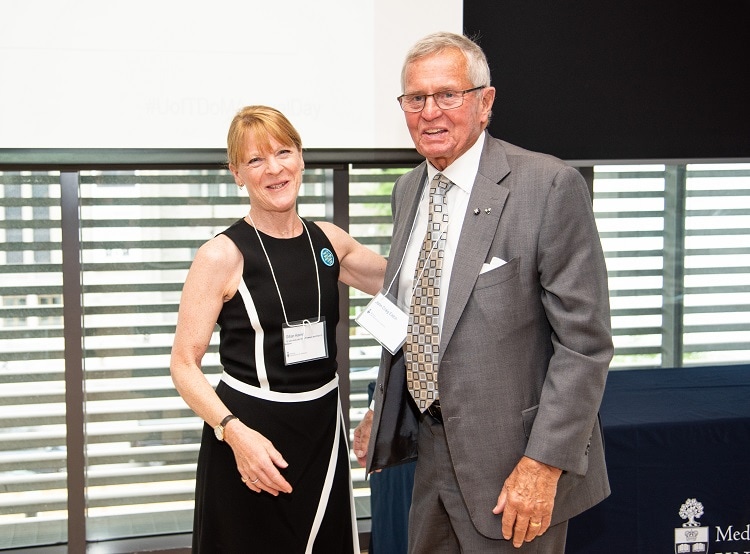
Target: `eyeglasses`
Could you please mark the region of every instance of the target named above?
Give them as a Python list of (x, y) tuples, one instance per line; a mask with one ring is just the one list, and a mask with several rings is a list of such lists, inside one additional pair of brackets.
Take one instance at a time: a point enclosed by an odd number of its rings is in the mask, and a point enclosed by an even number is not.
[(463, 104), (464, 95), (487, 87), (478, 85), (477, 87), (459, 91), (453, 90), (447, 90), (438, 92), (431, 94), (405, 94), (398, 97), (397, 99), (403, 111), (414, 113), (422, 111), (424, 109), (427, 97), (433, 97), (437, 105), (440, 109), (447, 110), (458, 108)]

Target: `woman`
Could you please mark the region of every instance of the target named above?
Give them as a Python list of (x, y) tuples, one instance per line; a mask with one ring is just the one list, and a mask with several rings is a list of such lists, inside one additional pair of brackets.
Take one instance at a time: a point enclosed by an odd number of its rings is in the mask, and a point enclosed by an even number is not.
[[(247, 187), (251, 209), (247, 215), (199, 248), (184, 285), (172, 353), (171, 372), (175, 386), (190, 407), (205, 421), (198, 463), (193, 544), (193, 553), (246, 552), (314, 552), (359, 554), (347, 442), (337, 388), (335, 328), (338, 321), (338, 280), (371, 294), (381, 290), (386, 261), (332, 224), (302, 220), (295, 210), (304, 167), (300, 136), (284, 115), (272, 108), (252, 105), (241, 110), (233, 120), (228, 133), (228, 165), (239, 188)], [(215, 391), (202, 373), (201, 363), (216, 323), (220, 326), (220, 358), (225, 371)]]

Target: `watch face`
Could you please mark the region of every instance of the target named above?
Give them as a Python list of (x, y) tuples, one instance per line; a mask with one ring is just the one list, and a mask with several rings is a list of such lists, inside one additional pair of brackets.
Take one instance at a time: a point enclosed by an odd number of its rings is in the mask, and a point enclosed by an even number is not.
[(222, 426), (220, 425), (216, 427), (215, 426), (214, 431), (215, 435), (218, 440), (223, 441), (224, 430)]

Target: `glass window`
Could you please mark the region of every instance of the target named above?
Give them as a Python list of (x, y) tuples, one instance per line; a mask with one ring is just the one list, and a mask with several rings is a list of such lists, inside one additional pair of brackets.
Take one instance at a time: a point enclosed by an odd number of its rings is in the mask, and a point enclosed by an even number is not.
[[(195, 466), (202, 423), (175, 392), (169, 373), (169, 357), (182, 284), (198, 247), (247, 212), (247, 193), (238, 189), (230, 173), (221, 169), (165, 170), (81, 171), (79, 189), (84, 383), (71, 383), (85, 390), (85, 445), (67, 445), (66, 428), (64, 325), (60, 174), (56, 172), (0, 172), (0, 502), (0, 549), (66, 542), (68, 485), (66, 462), (68, 448), (86, 451), (86, 538), (91, 541), (191, 531)], [(615, 347), (612, 369), (746, 362), (750, 354), (750, 164), (604, 165), (594, 168), (594, 211), (607, 261)], [(349, 194), (343, 209), (353, 237), (387, 257), (392, 233), (390, 195), (395, 180), (410, 168), (336, 168), (348, 175), (348, 189), (335, 189), (333, 168), (306, 170), (298, 207), (303, 218), (332, 220), (337, 191)], [(368, 405), (368, 386), (375, 378), (381, 350), (376, 341), (354, 323), (355, 318), (371, 297), (352, 289), (349, 297), (349, 360), (350, 394), (348, 401), (351, 430), (358, 424)], [(362, 469), (352, 455), (356, 510), (361, 519), (370, 517), (369, 486)], [(220, 372), (215, 333), (203, 368), (214, 385)]]
[(665, 189), (665, 165), (647, 166), (596, 166), (594, 174), (594, 212), (608, 268), (612, 324), (616, 352), (611, 367), (659, 366), (661, 362), (662, 330), (662, 307)]
[[(64, 351), (62, 321), (62, 290), (59, 174), (55, 172), (0, 172), (0, 270), (0, 548), (11, 548), (67, 541), (67, 498)], [(36, 255), (45, 252), (43, 259)], [(41, 234), (43, 241), (36, 240)]]
[[(86, 493), (87, 511), (86, 532), (88, 540), (96, 540), (188, 531), (192, 525), (195, 467), (202, 423), (176, 393), (169, 372), (170, 353), (182, 285), (195, 252), (201, 244), (244, 215), (246, 202), (227, 170), (187, 170), (165, 171), (148, 170), (129, 172), (82, 172), (81, 177), (81, 258), (82, 264), (87, 477)], [(204, 370), (215, 385), (219, 371), (216, 334), (204, 362)]]
[(612, 368), (663, 367), (746, 362), (750, 354), (750, 164), (693, 164), (686, 166), (646, 165), (626, 166), (596, 166), (594, 174), (594, 209), (608, 267), (615, 352)]
[(684, 350), (683, 359), (685, 365), (701, 364), (746, 363), (750, 356), (750, 164), (692, 164), (687, 166), (686, 183), (684, 284)]
[[(395, 180), (409, 169), (355, 169), (350, 172), (349, 201), (349, 233), (359, 241), (385, 257), (389, 255), (392, 226), (390, 195)], [(355, 289), (350, 289), (350, 353), (350, 422), (352, 433), (368, 409), (368, 385), (376, 379), (380, 355), (380, 347), (377, 341), (355, 323), (355, 319), (372, 297)], [(369, 491), (369, 483), (366, 479), (365, 470), (359, 466), (356, 458), (352, 455), (352, 476), (354, 484), (355, 504), (358, 518), (369, 518), (371, 513)], [(354, 438), (350, 432), (350, 447)]]

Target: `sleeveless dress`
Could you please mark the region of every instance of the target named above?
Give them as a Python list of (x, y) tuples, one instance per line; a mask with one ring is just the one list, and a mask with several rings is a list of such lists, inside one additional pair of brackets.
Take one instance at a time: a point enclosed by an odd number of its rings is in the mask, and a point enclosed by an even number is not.
[[(220, 328), (220, 357), (224, 372), (216, 390), (223, 402), (243, 423), (267, 437), (290, 465), (281, 471), (294, 490), (275, 497), (265, 492), (255, 493), (242, 482), (231, 447), (215, 438), (212, 427), (204, 425), (197, 469), (193, 543), (193, 554), (245, 553), (292, 553), (359, 554), (347, 439), (338, 391), (335, 336), (339, 317), (338, 294), (339, 262), (332, 246), (322, 230), (313, 223), (303, 220), (307, 229), (299, 237), (280, 239), (259, 233), (242, 218), (222, 233), (234, 241), (244, 258), (243, 276), (237, 294), (224, 304), (218, 320)], [(307, 320), (316, 321), (319, 308), (325, 321), (327, 357), (288, 365), (284, 364), (282, 325)], [(320, 281), (320, 297), (316, 267)]]

